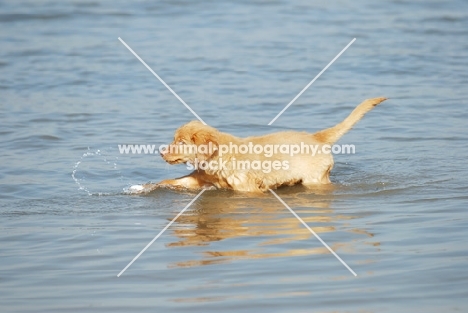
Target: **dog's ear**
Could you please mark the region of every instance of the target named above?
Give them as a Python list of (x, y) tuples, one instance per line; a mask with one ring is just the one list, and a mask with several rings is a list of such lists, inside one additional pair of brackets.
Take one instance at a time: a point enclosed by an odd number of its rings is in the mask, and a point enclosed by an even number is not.
[(196, 158), (200, 161), (206, 161), (210, 159), (218, 151), (218, 140), (219, 136), (218, 132), (210, 130), (209, 131), (205, 130), (199, 130), (192, 135), (191, 139), (193, 143), (197, 146)]

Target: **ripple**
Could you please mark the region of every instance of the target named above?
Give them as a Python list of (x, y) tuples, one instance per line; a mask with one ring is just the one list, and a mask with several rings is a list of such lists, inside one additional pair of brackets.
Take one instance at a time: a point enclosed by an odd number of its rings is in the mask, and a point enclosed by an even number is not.
[(37, 14), (27, 13), (29, 14), (21, 13), (10, 13), (8, 14), (0, 14), (0, 22), (14, 22), (44, 20), (55, 20), (68, 19), (73, 16), (71, 14), (61, 13), (51, 13), (47, 14), (41, 13)]

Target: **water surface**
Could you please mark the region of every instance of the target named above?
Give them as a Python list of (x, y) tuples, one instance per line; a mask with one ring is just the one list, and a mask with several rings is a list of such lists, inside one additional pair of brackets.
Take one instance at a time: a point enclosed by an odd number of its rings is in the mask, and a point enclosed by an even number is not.
[[(439, 2), (435, 1), (339, 2), (318, 4), (307, 1), (240, 2), (146, 1), (79, 1), (69, 2), (17, 1), (0, 4), (0, 88), (1, 92), (0, 155), (0, 304), (2, 312), (253, 312), (462, 312), (468, 309), (467, 230), (468, 171), (465, 160), (468, 155), (467, 108), (468, 7), (464, 1)], [(227, 191), (206, 191), (120, 278), (116, 276), (197, 194), (160, 190), (145, 196), (130, 196), (123, 191), (127, 186), (186, 174), (185, 166), (169, 166), (157, 155), (120, 155), (117, 144), (161, 144), (170, 142), (175, 128), (195, 118), (118, 40), (120, 36), (210, 125), (242, 137), (288, 129), (313, 132), (341, 121), (363, 99), (380, 96), (391, 98), (366, 116), (340, 143), (356, 145), (356, 155), (336, 155), (331, 189), (311, 191), (299, 186), (277, 190), (279, 195), (357, 274), (355, 278), (272, 194), (253, 196)], [(266, 125), (353, 38), (357, 41), (271, 126)]]

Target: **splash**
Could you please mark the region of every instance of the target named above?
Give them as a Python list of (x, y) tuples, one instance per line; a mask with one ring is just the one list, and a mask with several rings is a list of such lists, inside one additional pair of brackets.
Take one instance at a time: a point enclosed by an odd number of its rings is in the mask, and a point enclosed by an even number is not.
[(118, 158), (117, 156), (110, 158), (106, 156), (107, 152), (106, 150), (102, 151), (99, 149), (92, 151), (88, 146), (88, 151), (81, 156), (79, 161), (77, 161), (73, 167), (73, 170), (71, 175), (73, 179), (79, 188), (77, 189), (84, 191), (90, 196), (96, 195), (98, 196), (109, 195), (112, 193), (106, 192), (96, 192), (91, 190), (86, 183), (86, 178), (85, 176), (78, 178), (77, 173), (81, 164), (83, 163), (86, 158), (94, 157), (98, 157), (101, 161), (105, 162), (107, 168), (109, 168), (113, 171), (117, 171), (120, 180), (123, 180), (124, 178), (121, 172), (118, 168), (117, 164)]

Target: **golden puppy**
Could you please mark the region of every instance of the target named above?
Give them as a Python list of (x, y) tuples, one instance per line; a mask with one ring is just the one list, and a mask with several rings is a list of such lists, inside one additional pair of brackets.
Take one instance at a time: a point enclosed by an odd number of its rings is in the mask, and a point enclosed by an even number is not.
[(164, 180), (155, 184), (147, 184), (133, 190), (140, 192), (148, 192), (159, 187), (181, 188), (188, 189), (213, 188), (223, 188), (248, 192), (260, 192), (286, 185), (302, 184), (310, 187), (330, 183), (329, 175), (334, 163), (330, 151), (333, 144), (337, 141), (348, 131), (369, 111), (387, 98), (374, 98), (366, 100), (357, 106), (348, 117), (335, 126), (312, 134), (304, 132), (287, 131), (254, 137), (241, 138), (221, 132), (214, 128), (196, 121), (189, 122), (176, 130), (173, 142), (161, 154), (165, 161), (171, 164), (185, 163), (195, 170), (188, 175), (180, 178)]

